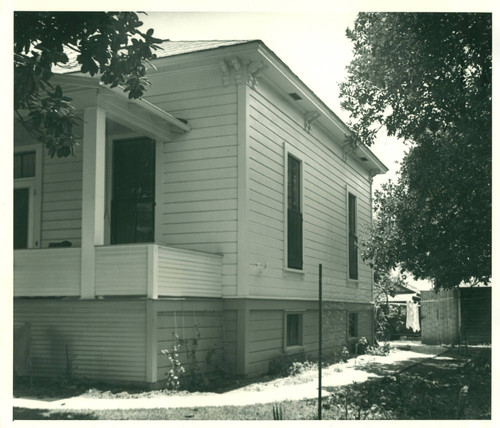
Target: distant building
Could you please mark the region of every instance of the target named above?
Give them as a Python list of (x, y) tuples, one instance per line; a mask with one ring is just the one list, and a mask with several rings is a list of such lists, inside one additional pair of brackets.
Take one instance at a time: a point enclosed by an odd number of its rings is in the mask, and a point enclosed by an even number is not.
[(422, 343), (429, 344), (476, 344), (491, 343), (491, 287), (460, 287), (453, 290), (444, 290), (439, 292), (431, 291), (421, 291), (421, 299)]

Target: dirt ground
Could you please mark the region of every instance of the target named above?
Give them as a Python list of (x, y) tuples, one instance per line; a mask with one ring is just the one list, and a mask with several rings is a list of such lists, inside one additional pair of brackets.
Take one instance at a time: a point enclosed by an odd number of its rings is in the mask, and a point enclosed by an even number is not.
[[(175, 408), (209, 406), (242, 406), (252, 404), (269, 403), (292, 400), (312, 399), (318, 396), (317, 371), (308, 371), (296, 376), (269, 380), (263, 380), (221, 393), (182, 393), (169, 395), (159, 392), (146, 395), (142, 394), (122, 394), (95, 394), (91, 392), (68, 398), (35, 398), (26, 396), (13, 398), (12, 407), (31, 409), (71, 409), (75, 410), (88, 409), (136, 409)], [(323, 369), (322, 386), (323, 396), (328, 396), (331, 388), (354, 383), (362, 383), (368, 380), (393, 375), (429, 359), (439, 360), (449, 358), (441, 355), (446, 351), (446, 347), (422, 345), (417, 342), (394, 342), (392, 351), (386, 356), (363, 355), (343, 363), (338, 363)]]

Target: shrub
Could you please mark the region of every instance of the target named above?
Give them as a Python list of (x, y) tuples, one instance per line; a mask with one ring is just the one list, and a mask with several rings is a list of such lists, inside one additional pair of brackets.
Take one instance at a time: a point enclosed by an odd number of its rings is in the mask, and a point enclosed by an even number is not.
[(313, 366), (308, 356), (304, 354), (293, 354), (295, 355), (280, 354), (280, 355), (272, 359), (269, 364), (269, 374), (272, 375), (285, 376), (297, 374), (305, 370), (305, 365), (310, 364), (308, 365)]
[(344, 346), (341, 352), (340, 357), (343, 362), (346, 362), (349, 358), (350, 357), (350, 353), (347, 347), (345, 346)]
[(366, 338), (364, 337), (360, 337), (356, 343), (355, 346), (356, 352), (355, 350), (356, 355), (361, 355), (365, 353), (367, 349), (368, 345), (368, 342)]
[(383, 346), (378, 345), (370, 346), (368, 345), (365, 353), (369, 355), (382, 356), (388, 355), (389, 354), (391, 349), (390, 345), (387, 341)]
[(317, 368), (317, 364), (314, 363), (308, 360), (307, 360), (303, 362), (298, 361), (294, 361), (287, 371), (290, 376), (294, 376), (299, 375), (307, 371)]

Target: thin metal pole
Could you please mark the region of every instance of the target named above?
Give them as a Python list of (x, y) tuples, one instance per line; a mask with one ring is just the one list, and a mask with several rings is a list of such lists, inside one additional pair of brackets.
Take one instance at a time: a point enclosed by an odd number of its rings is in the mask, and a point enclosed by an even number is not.
[(322, 420), (322, 264), (319, 264), (319, 345), (318, 368), (318, 420)]

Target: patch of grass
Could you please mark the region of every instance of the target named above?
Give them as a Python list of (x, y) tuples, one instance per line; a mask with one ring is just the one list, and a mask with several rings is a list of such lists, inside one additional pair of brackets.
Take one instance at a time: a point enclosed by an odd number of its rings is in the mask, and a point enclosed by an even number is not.
[[(98, 420), (273, 420), (273, 403), (267, 403), (244, 406), (231, 406), (209, 407), (159, 409), (131, 409), (97, 410), (93, 411), (85, 410), (51, 410), (14, 408), (14, 420), (38, 420), (42, 419), (67, 420), (93, 419)], [(280, 404), (283, 410), (283, 419), (290, 420), (314, 419), (317, 412), (316, 400), (303, 400), (299, 402), (286, 401)]]
[(325, 405), (334, 412), (327, 411), (324, 419), (424, 419), (457, 419), (459, 394), (462, 386), (468, 386), (468, 391), (463, 419), (491, 419), (491, 349), (478, 349), (467, 356), (454, 352), (448, 352), (443, 359), (439, 358), (431, 359), (411, 367), (399, 374), (344, 387), (328, 388), (330, 394)]
[[(463, 386), (467, 386), (468, 390), (462, 419), (491, 419), (491, 348), (469, 348), (467, 355), (456, 348), (437, 358), (433, 358), (417, 364), (398, 374), (344, 387), (326, 387), (331, 396), (323, 398), (323, 420), (352, 419), (394, 419), (398, 420), (415, 419), (456, 419), (458, 412), (458, 401), (459, 393)], [(147, 420), (273, 420), (273, 403), (244, 406), (200, 407), (173, 409), (133, 409), (92, 411), (14, 409), (14, 419), (56, 419)], [(312, 399), (280, 403), (284, 420), (311, 420), (317, 418), (317, 401)]]

